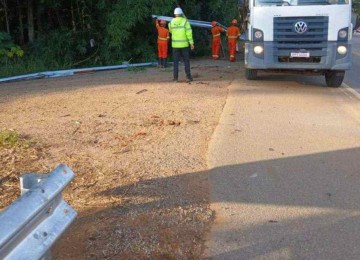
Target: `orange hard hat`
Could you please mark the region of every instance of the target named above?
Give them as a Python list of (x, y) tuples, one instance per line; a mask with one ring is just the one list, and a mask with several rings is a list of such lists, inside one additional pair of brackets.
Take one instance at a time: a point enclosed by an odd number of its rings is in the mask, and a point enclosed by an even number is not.
[(165, 20), (161, 20), (160, 23), (162, 25), (166, 25), (167, 22)]
[(217, 22), (216, 21), (212, 21), (211, 24), (213, 27), (216, 26)]
[(233, 19), (231, 23), (233, 24), (237, 24), (239, 22), (235, 19)]

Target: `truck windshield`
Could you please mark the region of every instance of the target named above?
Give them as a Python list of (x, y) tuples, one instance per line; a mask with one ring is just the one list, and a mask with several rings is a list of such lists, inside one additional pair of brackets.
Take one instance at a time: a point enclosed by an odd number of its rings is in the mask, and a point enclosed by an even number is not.
[(255, 6), (299, 6), (318, 5), (336, 5), (349, 4), (349, 0), (255, 0)]

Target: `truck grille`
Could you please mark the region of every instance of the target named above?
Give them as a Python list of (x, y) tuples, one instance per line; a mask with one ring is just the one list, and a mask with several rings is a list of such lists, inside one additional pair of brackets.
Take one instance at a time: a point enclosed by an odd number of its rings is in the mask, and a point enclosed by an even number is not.
[[(274, 51), (275, 59), (279, 62), (320, 63), (322, 57), (326, 57), (326, 53), (328, 34), (328, 17), (324, 16), (316, 16), (312, 17), (274, 17), (274, 41), (275, 49)], [(290, 56), (291, 52), (310, 52), (310, 58), (291, 58)], [(302, 33), (295, 32), (295, 24), (298, 22), (305, 22), (307, 26), (306, 32)]]

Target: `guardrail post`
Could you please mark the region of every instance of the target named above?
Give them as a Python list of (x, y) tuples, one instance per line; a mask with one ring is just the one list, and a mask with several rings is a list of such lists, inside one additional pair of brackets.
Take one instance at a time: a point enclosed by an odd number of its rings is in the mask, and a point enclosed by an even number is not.
[(30, 173), (22, 175), (20, 179), (21, 196), (1, 213), (0, 211), (0, 259), (16, 260), (21, 259), (51, 259), (50, 249), (74, 220), (77, 214), (62, 198), (61, 193), (74, 177), (74, 173), (66, 165), (61, 165), (48, 174), (40, 174)]

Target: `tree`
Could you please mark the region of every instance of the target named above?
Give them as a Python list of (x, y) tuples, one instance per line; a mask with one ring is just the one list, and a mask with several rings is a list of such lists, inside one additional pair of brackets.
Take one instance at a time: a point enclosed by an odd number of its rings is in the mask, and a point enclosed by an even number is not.
[[(168, 16), (173, 16), (173, 9), (180, 4), (188, 18), (210, 21), (214, 19), (224, 24), (228, 24), (232, 18), (239, 18), (235, 0), (107, 0), (18, 0), (14, 1), (0, 0), (0, 22), (4, 29), (0, 29), (9, 33), (16, 44), (23, 46), (27, 53), (17, 66), (17, 72), (22, 65), (24, 72), (29, 72), (47, 69), (58, 69), (78, 66), (111, 65), (130, 59), (135, 62), (152, 60), (156, 58), (156, 32), (151, 15), (156, 14)], [(194, 29), (194, 36), (198, 53), (208, 53), (210, 36), (209, 31), (201, 29)], [(97, 45), (89, 44), (90, 40)], [(14, 71), (10, 69), (6, 71)]]
[(7, 33), (11, 34), (10, 33), (10, 27), (9, 23), (8, 10), (7, 0), (1, 0), (1, 4), (3, 5), (4, 11), (5, 21), (6, 25), (6, 29)]
[(354, 0), (352, 4), (352, 8), (353, 12), (357, 14), (358, 15), (360, 15), (360, 0)]
[(13, 43), (9, 34), (0, 32), (0, 64), (5, 62), (6, 64), (10, 58), (11, 59), (15, 57), (22, 57), (24, 53), (22, 49), (18, 46)]
[(34, 40), (35, 33), (33, 32), (35, 31), (34, 26), (34, 11), (33, 0), (27, 0), (28, 8), (27, 8), (28, 26), (28, 35), (29, 41), (31, 44)]
[(22, 4), (21, 3), (19, 0), (17, 0), (17, 6), (18, 16), (19, 26), (18, 24), (19, 32), (19, 43), (22, 47), (24, 45), (25, 41), (24, 31), (23, 20)]

